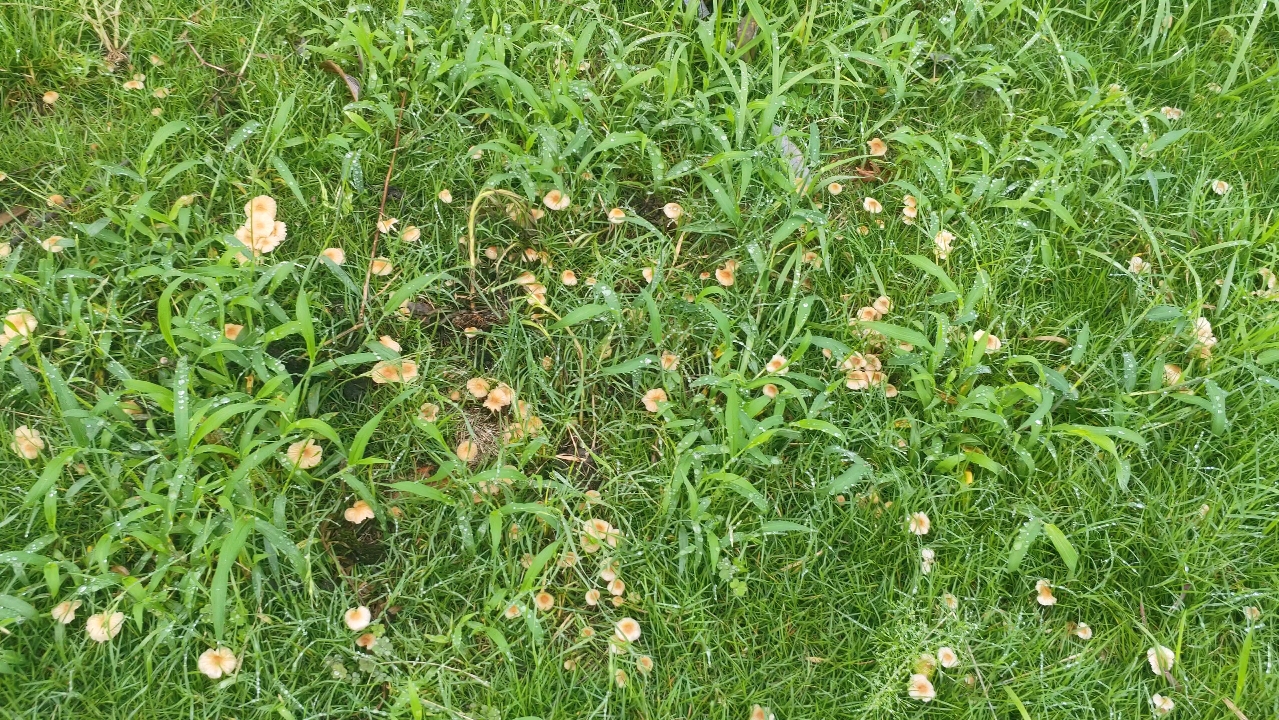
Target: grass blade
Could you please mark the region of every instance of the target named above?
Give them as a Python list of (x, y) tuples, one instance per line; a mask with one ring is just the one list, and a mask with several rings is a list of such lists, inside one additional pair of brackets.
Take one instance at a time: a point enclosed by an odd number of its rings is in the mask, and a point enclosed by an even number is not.
[(219, 551), (218, 563), (210, 586), (210, 604), (215, 637), (220, 641), (223, 637), (225, 628), (230, 572), (236, 563), (238, 555), (243, 548), (254, 525), (254, 520), (249, 517), (242, 517), (236, 521), (230, 532), (225, 538)]
[(1073, 577), (1076, 573), (1078, 561), (1078, 553), (1062, 531), (1055, 525), (1051, 523), (1043, 523), (1043, 532), (1051, 541), (1069, 570), (1069, 576)]
[(1029, 548), (1042, 532), (1044, 523), (1039, 517), (1031, 517), (1023, 525), (1014, 541), (1007, 557), (1006, 568), (1011, 574), (1017, 572)]

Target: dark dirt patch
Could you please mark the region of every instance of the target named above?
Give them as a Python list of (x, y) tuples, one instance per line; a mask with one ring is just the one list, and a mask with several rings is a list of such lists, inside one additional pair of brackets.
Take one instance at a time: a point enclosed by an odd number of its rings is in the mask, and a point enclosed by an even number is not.
[(373, 384), (370, 378), (363, 376), (354, 377), (341, 385), (341, 394), (344, 400), (351, 402), (356, 402), (365, 396), (372, 388)]
[(342, 513), (338, 512), (325, 525), (324, 539), (329, 548), (345, 569), (355, 566), (379, 563), (385, 558), (387, 551), (384, 541), (384, 535), (376, 520), (369, 520), (354, 526), (343, 518)]

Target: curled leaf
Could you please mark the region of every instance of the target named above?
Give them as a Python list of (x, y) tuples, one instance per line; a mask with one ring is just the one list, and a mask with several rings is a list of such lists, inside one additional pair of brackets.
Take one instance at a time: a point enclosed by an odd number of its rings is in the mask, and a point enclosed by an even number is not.
[(358, 102), (361, 88), (359, 81), (353, 76), (347, 73), (337, 64), (331, 60), (326, 60), (322, 65), (323, 69), (342, 78), (351, 94), (353, 101)]

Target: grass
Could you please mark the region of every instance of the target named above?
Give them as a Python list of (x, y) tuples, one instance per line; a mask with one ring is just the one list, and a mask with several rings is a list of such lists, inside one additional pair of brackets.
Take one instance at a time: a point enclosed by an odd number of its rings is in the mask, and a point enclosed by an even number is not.
[[(1145, 718), (1156, 693), (1175, 702), (1174, 716), (1254, 719), (1278, 717), (1277, 639), (1279, 313), (1259, 271), (1276, 268), (1279, 16), (1273, 3), (895, 4), (772, 3), (644, 3), (466, 2), (412, 7), (312, 2), (102, 4), (98, 1), (0, 4), (0, 241), (8, 242), (0, 310), (29, 309), (38, 327), (0, 350), (0, 706), (10, 718), (748, 717), (756, 703), (780, 717)], [(233, 260), (246, 202), (273, 195), (288, 239), (253, 263)], [(507, 384), (543, 427), (513, 438), (514, 410), (486, 411), (464, 386), (473, 376)], [(898, 394), (848, 388), (840, 359), (875, 350)], [(925, 704), (906, 693), (922, 654), (954, 648), (960, 664), (930, 672), (937, 698)], [(212, 681), (196, 668), (201, 652), (227, 646), (242, 662), (237, 673)], [(623, 536), (616, 549), (589, 555), (582, 521), (607, 519)], [(358, 648), (342, 613), (361, 604), (373, 610), (375, 646)], [(90, 613), (123, 612), (121, 634), (97, 644), (84, 631)], [(324, 452), (316, 468), (292, 469), (284, 451), (310, 437)], [(625, 599), (615, 608), (597, 570), (605, 556), (618, 561)], [(19, 425), (37, 429), (46, 445), (30, 460), (8, 448)], [(607, 639), (622, 616), (639, 620), (642, 637), (612, 654)], [(371, 368), (412, 360), (415, 381), (375, 385)], [(1153, 675), (1145, 651), (1158, 643), (1176, 653), (1170, 673)], [(526, 218), (552, 188), (571, 196), (569, 208)], [(849, 321), (882, 294), (894, 305), (876, 324)], [(64, 599), (84, 603), (65, 627), (49, 614)], [(342, 513), (359, 499), (377, 516), (356, 527)], [(1204, 318), (1217, 342), (1203, 358), (1195, 319)], [(700, 276), (738, 262), (731, 287)], [(545, 287), (545, 303), (530, 303), (525, 271)], [(973, 342), (979, 330), (1003, 340), (990, 355)], [(1035, 603), (1038, 580), (1050, 582), (1056, 605)], [(944, 260), (932, 240), (943, 229), (956, 237)], [(668, 399), (649, 413), (640, 398), (657, 387)], [(914, 512), (931, 518), (926, 536), (907, 531)], [(905, 195), (919, 199), (915, 224), (902, 222)], [(455, 455), (466, 438), (481, 449), (469, 465)], [(375, 254), (392, 262), (388, 277), (367, 273)], [(555, 610), (534, 610), (540, 589), (555, 595)], [(318, 257), (329, 246), (345, 250), (341, 267)], [(233, 343), (219, 332), (226, 322), (245, 326)], [(888, 142), (885, 157), (867, 154), (872, 137)], [(418, 417), (424, 402), (441, 407), (433, 423)]]

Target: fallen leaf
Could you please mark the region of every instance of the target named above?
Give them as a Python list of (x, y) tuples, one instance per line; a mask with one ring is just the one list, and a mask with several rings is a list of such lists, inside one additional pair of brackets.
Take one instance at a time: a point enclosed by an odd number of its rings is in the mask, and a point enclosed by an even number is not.
[(14, 220), (21, 218), (28, 212), (28, 208), (23, 206), (15, 206), (11, 212), (0, 212), (0, 227), (2, 227)]
[(331, 60), (326, 60), (321, 67), (327, 71), (337, 75), (343, 79), (348, 88), (354, 101), (358, 102), (361, 89), (359, 81), (353, 76), (345, 72), (341, 67)]

